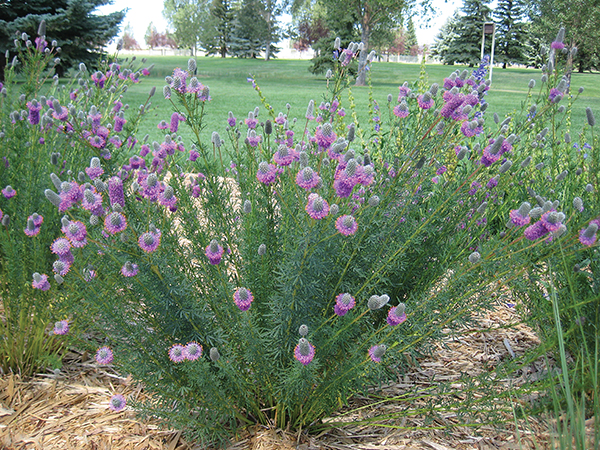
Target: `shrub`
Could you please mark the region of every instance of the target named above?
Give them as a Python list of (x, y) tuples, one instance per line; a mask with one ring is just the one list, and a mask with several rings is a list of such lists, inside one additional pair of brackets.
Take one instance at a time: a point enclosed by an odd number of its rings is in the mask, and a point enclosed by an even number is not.
[[(41, 195), (52, 173), (56, 188), (66, 200), (61, 209), (78, 198), (72, 175), (66, 168), (91, 155), (119, 158), (119, 154), (127, 145), (138, 119), (134, 119), (118, 134), (113, 122), (122, 118), (118, 107), (119, 97), (134, 80), (117, 78), (125, 72), (114, 71), (104, 82), (110, 87), (110, 94), (98, 96), (99, 89), (88, 78), (84, 64), (70, 84), (61, 85), (57, 76), (51, 76), (59, 60), (60, 49), (55, 41), (49, 44), (42, 34), (32, 43), (24, 33), (15, 40), (15, 52), (12, 63), (6, 72), (5, 84), (0, 83), (0, 152), (3, 162), (0, 171), (0, 216), (2, 220), (0, 247), (0, 298), (2, 302), (0, 313), (0, 369), (30, 375), (44, 366), (60, 364), (59, 352), (63, 343), (54, 336), (50, 322), (53, 316), (58, 315), (57, 292), (49, 290), (48, 271), (55, 259), (50, 251), (50, 244), (59, 234), (54, 225), (59, 222), (62, 214)], [(86, 117), (78, 120), (79, 111), (90, 111), (95, 102), (94, 110), (104, 118), (96, 126), (106, 131), (104, 153), (92, 142)], [(114, 166), (108, 159), (105, 163), (109, 170)], [(90, 75), (101, 82), (98, 72)], [(67, 178), (63, 184), (59, 177)], [(131, 75), (140, 76), (130, 70)]]

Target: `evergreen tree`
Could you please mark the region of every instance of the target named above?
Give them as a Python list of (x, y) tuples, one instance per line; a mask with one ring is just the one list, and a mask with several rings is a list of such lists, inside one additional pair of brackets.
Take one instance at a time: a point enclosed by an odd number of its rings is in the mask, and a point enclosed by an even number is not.
[(521, 0), (499, 0), (494, 15), (496, 19), (496, 39), (495, 60), (502, 63), (504, 69), (509, 64), (523, 64), (527, 63), (526, 50), (526, 36), (525, 25), (523, 21), (525, 11)]
[(125, 16), (125, 11), (116, 12), (106, 15), (98, 15), (94, 13), (98, 7), (109, 4), (112, 0), (38, 0), (34, 1), (20, 0), (3, 0), (0, 4), (0, 79), (3, 79), (4, 69), (7, 62), (5, 57), (6, 51), (12, 51), (15, 33), (35, 36), (41, 21), (45, 19), (47, 27), (47, 40), (56, 40), (61, 49), (60, 56), (61, 61), (56, 67), (56, 71), (59, 76), (64, 74), (67, 69), (82, 62), (86, 63), (90, 67), (94, 67), (104, 54), (103, 47), (118, 34), (120, 24)]
[(259, 0), (242, 0), (240, 7), (236, 12), (233, 24), (230, 52), (233, 56), (243, 58), (256, 58), (264, 49), (264, 44), (266, 37), (268, 26), (262, 14), (262, 5)]
[[(488, 5), (491, 0), (465, 0), (461, 9), (460, 8), (461, 16), (457, 22), (455, 31), (456, 35), (449, 45), (444, 62), (451, 63), (457, 62), (468, 64), (470, 67), (480, 63), (481, 56), (481, 42), (482, 38), (483, 24), (490, 21), (490, 16), (491, 10)], [(491, 49), (491, 39), (486, 39), (486, 49), (483, 51), (488, 54)]]
[(416, 56), (418, 53), (418, 42), (415, 28), (414, 23), (412, 17), (410, 17), (407, 22), (406, 35), (405, 50), (405, 54)]
[(224, 59), (227, 55), (231, 44), (234, 15), (234, 11), (230, 0), (213, 0), (210, 9), (210, 16), (202, 33), (201, 40), (203, 46), (207, 54), (218, 54)]
[(461, 19), (457, 10), (450, 18), (449, 17), (441, 28), (439, 34), (435, 37), (431, 52), (433, 56), (439, 57), (445, 65), (446, 64), (452, 65), (457, 61), (454, 59), (455, 55), (452, 51), (453, 42), (457, 37), (457, 28)]

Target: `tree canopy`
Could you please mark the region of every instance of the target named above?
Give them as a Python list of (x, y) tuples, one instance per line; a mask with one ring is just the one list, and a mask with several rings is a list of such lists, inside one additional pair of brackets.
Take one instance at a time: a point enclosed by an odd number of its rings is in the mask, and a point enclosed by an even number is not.
[(56, 67), (57, 74), (61, 75), (71, 66), (84, 62), (92, 68), (103, 53), (103, 47), (119, 33), (119, 27), (125, 16), (125, 10), (105, 15), (94, 14), (97, 8), (111, 3), (111, 0), (38, 0), (34, 1), (20, 0), (5, 0), (0, 3), (0, 78), (3, 74), (6, 63), (5, 53), (12, 50), (15, 33), (26, 33), (31, 36), (35, 36), (39, 25), (42, 20), (46, 20), (47, 30), (47, 39), (56, 40), (61, 49), (60, 56), (61, 61)]

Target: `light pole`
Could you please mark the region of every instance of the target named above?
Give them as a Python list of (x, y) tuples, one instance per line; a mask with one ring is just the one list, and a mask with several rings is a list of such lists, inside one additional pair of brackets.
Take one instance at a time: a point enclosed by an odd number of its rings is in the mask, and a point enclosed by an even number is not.
[(481, 60), (483, 60), (484, 54), (485, 36), (491, 34), (492, 36), (492, 44), (490, 61), (490, 65), (489, 78), (491, 83), (492, 77), (494, 56), (495, 40), (495, 22), (487, 22), (483, 24), (482, 34), (481, 51)]

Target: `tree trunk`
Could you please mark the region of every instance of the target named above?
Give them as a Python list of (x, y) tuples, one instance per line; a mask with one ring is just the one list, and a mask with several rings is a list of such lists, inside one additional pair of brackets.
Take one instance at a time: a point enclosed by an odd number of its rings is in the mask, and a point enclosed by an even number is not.
[(363, 44), (363, 48), (360, 52), (359, 56), (357, 77), (355, 85), (358, 86), (365, 86), (366, 82), (366, 68), (367, 64), (368, 48), (370, 29), (369, 25), (367, 21), (368, 17), (367, 12), (363, 18), (363, 22), (361, 34), (361, 39)]
[(267, 10), (267, 15), (266, 19), (267, 23), (267, 37), (265, 53), (265, 60), (268, 61), (270, 60), (270, 54), (271, 38), (272, 34), (271, 33), (272, 29), (271, 12)]

